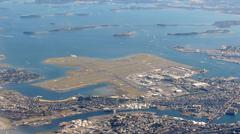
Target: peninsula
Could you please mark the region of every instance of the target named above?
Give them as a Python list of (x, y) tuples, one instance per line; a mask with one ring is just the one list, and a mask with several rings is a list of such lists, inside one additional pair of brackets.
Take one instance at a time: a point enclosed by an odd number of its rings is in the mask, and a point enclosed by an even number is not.
[(240, 64), (240, 48), (239, 46), (235, 46), (223, 45), (225, 46), (221, 46), (223, 47), (219, 49), (200, 49), (188, 48), (180, 46), (175, 47), (176, 50), (181, 52), (188, 53), (201, 53), (206, 54), (210, 57), (208, 58), (215, 59), (223, 61), (228, 62), (239, 64)]
[(6, 84), (13, 83), (21, 83), (32, 82), (32, 81), (40, 79), (40, 75), (36, 73), (23, 69), (11, 67), (12, 66), (7, 64), (3, 62), (2, 61), (6, 59), (5, 55), (1, 54), (0, 55), (0, 86), (2, 86)]
[[(72, 70), (67, 72), (64, 77), (33, 84), (36, 86), (59, 92), (65, 92), (70, 90), (100, 83), (109, 83), (113, 85), (117, 90), (119, 94), (138, 95), (145, 93), (144, 89), (145, 90), (158, 90), (162, 95), (167, 96), (171, 96), (175, 93), (178, 92), (177, 88), (169, 89), (169, 83), (163, 82), (165, 77), (168, 76), (173, 79), (189, 77), (199, 72), (193, 69), (189, 66), (181, 64), (176, 62), (152, 55), (146, 54), (140, 54), (117, 59), (110, 59), (106, 60), (102, 59), (85, 57), (79, 57), (75, 56), (58, 58), (51, 58), (44, 61), (45, 64), (52, 64), (61, 66), (80, 67), (80, 70)], [(154, 81), (151, 82), (147, 76), (151, 75), (157, 79), (159, 79), (161, 83), (154, 82)], [(187, 92), (186, 91), (179, 90), (179, 95)], [(177, 87), (173, 83), (172, 87)]]

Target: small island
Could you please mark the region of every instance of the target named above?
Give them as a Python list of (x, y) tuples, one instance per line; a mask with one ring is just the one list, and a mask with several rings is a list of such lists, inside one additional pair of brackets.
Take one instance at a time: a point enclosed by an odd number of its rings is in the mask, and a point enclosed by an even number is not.
[(23, 34), (26, 35), (37, 35), (46, 34), (53, 33), (68, 32), (75, 32), (84, 30), (95, 29), (104, 28), (117, 27), (120, 25), (106, 24), (102, 24), (100, 25), (86, 25), (82, 26), (70, 27), (72, 26), (68, 27), (64, 27), (52, 29), (43, 31), (24, 31)]
[(26, 15), (21, 15), (20, 18), (23, 19), (35, 19), (39, 18), (52, 17), (60, 17), (75, 16), (87, 16), (90, 14), (84, 13), (80, 13), (68, 12), (65, 12), (61, 13), (57, 13), (45, 15), (32, 14)]
[(114, 37), (131, 37), (135, 36), (136, 32), (132, 31), (133, 32), (125, 32), (113, 34)]
[(1, 54), (0, 55), (0, 61), (5, 60), (5, 55)]
[(229, 28), (233, 26), (239, 26), (240, 24), (240, 20), (228, 20), (226, 21), (216, 21), (213, 25), (220, 28)]
[(177, 24), (157, 24), (157, 26), (162, 27), (175, 26), (181, 26)]
[(38, 18), (42, 18), (42, 16), (41, 15), (31, 14), (29, 15), (21, 15), (20, 18), (25, 19), (31, 19)]
[(231, 31), (229, 30), (224, 30), (219, 29), (215, 30), (207, 30), (203, 32), (193, 32), (179, 33), (168, 33), (168, 35), (173, 36), (190, 36), (199, 35), (214, 34), (221, 34), (228, 33)]

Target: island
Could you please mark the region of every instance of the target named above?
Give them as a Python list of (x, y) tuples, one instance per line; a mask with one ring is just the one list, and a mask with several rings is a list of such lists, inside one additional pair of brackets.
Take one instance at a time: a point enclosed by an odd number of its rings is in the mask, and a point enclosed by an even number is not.
[(238, 20), (229, 20), (225, 21), (216, 21), (213, 25), (220, 28), (229, 28), (233, 26), (239, 26), (240, 25), (240, 21)]
[(169, 33), (166, 35), (175, 36), (188, 36), (199, 35), (214, 34), (221, 34), (228, 33), (231, 31), (229, 30), (224, 30), (219, 29), (215, 30), (207, 30), (203, 32), (194, 32), (180, 33)]
[(78, 31), (92, 29), (102, 28), (115, 27), (120, 25), (103, 24), (101, 25), (90, 25), (75, 27), (67, 27), (55, 29), (49, 30), (47, 31), (51, 33), (56, 32), (65, 32)]
[(171, 26), (172, 27), (177, 26), (181, 26), (177, 24), (157, 24), (157, 26), (162, 27), (166, 27)]
[(220, 60), (222, 61), (229, 62), (233, 63), (240, 64), (240, 48), (239, 46), (223, 45), (222, 48), (218, 49), (198, 49), (190, 48), (179, 46), (175, 47), (176, 50), (181, 52), (188, 53), (200, 53), (207, 54), (209, 58), (214, 59)]
[(135, 36), (136, 32), (132, 31), (133, 32), (125, 32), (113, 34), (114, 37), (131, 37)]
[(5, 60), (5, 55), (1, 54), (0, 55), (0, 61)]
[(87, 16), (90, 14), (86, 13), (79, 13), (69, 12), (65, 12), (63, 13), (57, 13), (49, 15), (47, 16)]
[(86, 25), (82, 26), (70, 27), (72, 26), (68, 27), (64, 27), (52, 29), (43, 31), (24, 31), (23, 34), (26, 35), (36, 35), (45, 34), (52, 33), (67, 32), (74, 32), (79, 31), (92, 29), (107, 28), (114, 27), (118, 27), (119, 25), (106, 24), (103, 24), (99, 25)]
[(84, 13), (80, 13), (68, 12), (64, 12), (62, 13), (58, 13), (45, 15), (31, 14), (25, 15), (21, 15), (20, 18), (23, 19), (34, 19), (38, 18), (53, 17), (61, 17), (66, 16), (64, 17), (69, 16), (87, 16), (90, 14)]
[(20, 18), (25, 19), (29, 19), (38, 18), (42, 18), (42, 16), (41, 15), (31, 14), (29, 15), (21, 15)]

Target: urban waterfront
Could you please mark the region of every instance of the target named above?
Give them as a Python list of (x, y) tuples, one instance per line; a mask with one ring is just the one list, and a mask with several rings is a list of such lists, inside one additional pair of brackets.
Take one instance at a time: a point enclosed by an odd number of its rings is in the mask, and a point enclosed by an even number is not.
[[(138, 54), (149, 54), (165, 58), (169, 60), (189, 66), (199, 70), (207, 70), (207, 72), (194, 74), (187, 82), (196, 81), (205, 82), (204, 79), (220, 77), (240, 77), (240, 65), (208, 57), (208, 55), (196, 53), (183, 53), (176, 50), (177, 45), (186, 48), (215, 50), (220, 48), (224, 45), (239, 46), (240, 30), (238, 24), (225, 28), (225, 27), (218, 31), (219, 27), (218, 21), (235, 20), (239, 20), (239, 15), (200, 9), (191, 10), (178, 8), (151, 8), (157, 5), (153, 3), (124, 3), (120, 2), (92, 3), (75, 3), (51, 4), (45, 3), (41, 4), (32, 0), (21, 1), (7, 0), (0, 2), (0, 54), (4, 54), (4, 58), (1, 63), (7, 64), (14, 68), (18, 68), (26, 70), (26, 76), (21, 74), (26, 80), (11, 79), (0, 86), (9, 90), (16, 91), (27, 97), (39, 97), (45, 100), (53, 100), (51, 101), (64, 100), (76, 96), (114, 96), (119, 92), (112, 86), (116, 83), (101, 82), (81, 87), (77, 86), (68, 91), (62, 92), (58, 92), (33, 84), (51, 81), (56, 81), (60, 78), (68, 76), (69, 71), (76, 75), (81, 67), (81, 58), (80, 61), (80, 66), (68, 66), (56, 64), (45, 64), (44, 61), (50, 58), (66, 57), (77, 58), (87, 57), (100, 59), (111, 60)], [(63, 122), (67, 122), (78, 119), (86, 119), (96, 116), (110, 115), (113, 114), (102, 110), (98, 111), (91, 111), (59, 118), (54, 118), (51, 123), (38, 126), (17, 126), (16, 131), (22, 131), (22, 133), (30, 133), (55, 131), (59, 129), (59, 125)], [(163, 110), (150, 108), (137, 110), (122, 109), (119, 111), (152, 112), (159, 116), (167, 115), (173, 117), (180, 117), (184, 119), (205, 122), (209, 121), (204, 117), (197, 117), (190, 115), (184, 115), (179, 110), (186, 105), (182, 104), (183, 106), (178, 109)], [(233, 116), (224, 114), (210, 122), (219, 124), (230, 123), (235, 123), (240, 121), (240, 112)], [(148, 74), (156, 68), (152, 68), (148, 71), (137, 72), (132, 76)], [(97, 66), (91, 66), (100, 72), (105, 71)], [(188, 95), (190, 91), (180, 90), (182, 94)], [(178, 96), (176, 90), (169, 96)], [(125, 7), (139, 7), (136, 9), (129, 9)], [(137, 81), (138, 78), (133, 78), (133, 83)], [(36, 80), (34, 73), (39, 75)], [(216, 89), (208, 94), (222, 89)], [(177, 81), (174, 86), (179, 87)], [(172, 108), (178, 104), (171, 104)], [(230, 30), (224, 32), (221, 30)], [(159, 68), (163, 70), (166, 68)]]

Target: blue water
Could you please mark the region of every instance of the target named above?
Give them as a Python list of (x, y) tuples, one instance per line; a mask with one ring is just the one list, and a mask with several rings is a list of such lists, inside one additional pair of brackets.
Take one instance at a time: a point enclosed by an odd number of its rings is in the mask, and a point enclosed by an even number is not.
[(94, 95), (101, 96), (110, 95), (114, 95), (115, 92), (114, 91), (109, 84), (105, 83), (98, 83), (100, 84), (93, 85), (78, 89), (74, 89), (70, 91), (66, 92), (58, 92), (52, 91), (38, 87), (34, 87), (28, 84), (14, 84), (8, 85), (9, 89), (15, 90), (22, 93), (24, 95), (32, 97), (36, 97), (36, 95), (41, 96), (45, 99), (54, 100), (62, 99), (66, 99), (70, 97), (80, 95), (87, 96)]
[[(173, 46), (180, 45), (198, 48), (218, 48), (225, 44), (236, 45), (240, 44), (240, 26), (230, 28), (231, 34), (224, 34), (193, 36), (183, 36), (179, 37), (173, 36), (167, 36), (167, 33), (188, 32), (194, 31), (199, 32), (216, 28), (210, 25), (215, 21), (228, 20), (239, 20), (240, 16), (207, 11), (197, 10), (169, 9), (155, 10), (130, 10), (119, 12), (112, 12), (110, 9), (127, 6), (123, 4), (98, 4), (84, 5), (68, 4), (60, 6), (46, 5), (38, 5), (30, 2), (16, 1), (14, 2), (4, 2), (0, 3), (0, 15), (6, 19), (0, 19), (0, 53), (5, 54), (7, 58), (5, 62), (10, 64), (15, 67), (25, 68), (39, 73), (43, 76), (43, 80), (52, 79), (64, 75), (65, 72), (72, 68), (64, 68), (51, 65), (42, 64), (42, 61), (50, 57), (56, 57), (67, 56), (74, 54), (81, 56), (85, 56), (103, 58), (115, 58), (140, 53), (148, 53), (156, 55), (193, 66), (200, 69), (206, 69), (210, 71), (203, 77), (222, 76), (236, 76), (240, 77), (240, 65), (209, 59), (206, 55), (196, 54), (186, 54), (174, 51)], [(99, 93), (99, 88), (103, 91), (99, 94), (110, 91), (107, 89), (102, 90), (106, 84), (100, 84), (78, 89), (64, 93), (58, 93), (26, 84), (11, 84), (8, 88), (16, 90), (25, 95), (33, 97), (39, 95), (49, 99), (53, 99), (66, 98), (78, 94), (88, 95)], [(120, 27), (112, 27), (100, 29), (93, 29), (71, 32), (64, 32), (45, 34), (33, 36), (24, 35), (23, 31), (45, 31), (57, 28), (72, 26), (98, 25), (101, 24), (116, 24)], [(114, 33), (133, 31), (137, 33), (135, 37), (131, 38), (117, 38), (112, 36)], [(63, 12), (88, 13), (90, 16), (57, 16), (59, 17), (48, 16), (57, 13), (65, 13)], [(166, 24), (203, 24), (207, 26), (198, 26), (156, 27), (157, 23)], [(42, 18), (24, 19), (20, 18), (21, 15), (28, 15), (33, 14), (42, 15)], [(233, 117), (223, 116), (222, 122), (234, 122), (240, 119), (237, 117)]]
[[(7, 35), (13, 35), (13, 38), (0, 38), (1, 47), (0, 52), (5, 54), (7, 58), (6, 62), (18, 67), (22, 67), (35, 70), (44, 74), (47, 78), (56, 77), (63, 74), (61, 68), (50, 66), (40, 64), (45, 59), (51, 57), (67, 56), (73, 54), (83, 56), (87, 56), (105, 58), (114, 58), (137, 53), (150, 53), (201, 68), (205, 68), (209, 70), (209, 76), (218, 75), (226, 76), (231, 75), (240, 76), (240, 70), (239, 65), (228, 63), (224, 63), (208, 59), (204, 56), (196, 54), (185, 54), (177, 52), (171, 48), (177, 45), (190, 46), (200, 48), (217, 48), (224, 44), (239, 45), (239, 27), (232, 28), (232, 33), (228, 35), (224, 34), (203, 36), (191, 36), (185, 37), (167, 36), (166, 33), (202, 31), (216, 28), (211, 26), (199, 27), (170, 27), (162, 28), (155, 25), (159, 23), (182, 24), (211, 24), (215, 21), (220, 20), (226, 20), (239, 19), (239, 16), (233, 15), (226, 15), (214, 12), (195, 10), (194, 11), (175, 9), (152, 10), (125, 11), (117, 13), (111, 12), (110, 9), (123, 6), (125, 5), (86, 5), (82, 6), (78, 5), (71, 5), (64, 7), (54, 8), (50, 6), (30, 4), (1, 4), (2, 7), (9, 7), (5, 11), (0, 13), (1, 16), (7, 16), (9, 19), (2, 20), (0, 26), (5, 30), (0, 34)], [(101, 29), (94, 29), (75, 32), (65, 32), (42, 35), (34, 37), (23, 35), (22, 32), (27, 31), (42, 31), (69, 26), (76, 26), (89, 25), (92, 24), (119, 24), (121, 27), (116, 27)], [(46, 15), (64, 12), (89, 13), (89, 16), (48, 17), (31, 19), (21, 19), (19, 15), (34, 14)], [(124, 32), (125, 31), (137, 31), (136, 38), (125, 39), (113, 37), (114, 33)], [(49, 24), (53, 22), (57, 24), (53, 26)], [(231, 67), (228, 69), (225, 67)], [(199, 62), (203, 61), (206, 63)]]
[(221, 123), (219, 124), (227, 123), (231, 123), (240, 121), (240, 113), (239, 113), (234, 116), (229, 115), (225, 115), (221, 117), (217, 120), (216, 119), (215, 123)]

